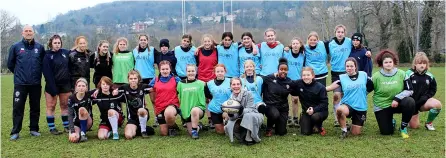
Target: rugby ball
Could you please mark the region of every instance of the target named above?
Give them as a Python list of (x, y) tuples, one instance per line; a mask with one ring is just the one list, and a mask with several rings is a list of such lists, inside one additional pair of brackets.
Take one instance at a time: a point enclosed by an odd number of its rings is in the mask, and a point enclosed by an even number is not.
[(231, 99), (230, 99), (226, 101), (222, 104), (222, 110), (227, 113), (230, 114), (235, 114), (239, 112), (241, 106), (239, 102)]

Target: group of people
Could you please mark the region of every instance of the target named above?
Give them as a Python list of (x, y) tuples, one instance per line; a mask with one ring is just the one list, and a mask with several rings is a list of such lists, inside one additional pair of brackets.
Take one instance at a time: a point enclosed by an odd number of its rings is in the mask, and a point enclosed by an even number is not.
[[(100, 120), (98, 134), (98, 139), (119, 139), (118, 129), (126, 118), (127, 122), (124, 128), (124, 135), (127, 140), (139, 136), (146, 137), (155, 134), (154, 128), (146, 125), (150, 117), (145, 95), (149, 94), (153, 107), (155, 124), (159, 125), (159, 134), (163, 136), (176, 136), (180, 127), (175, 123), (178, 114), (190, 136), (195, 139), (199, 138), (199, 131), (204, 129), (201, 119), (206, 115), (208, 119), (208, 126), (215, 129), (215, 133), (228, 135), (232, 143), (234, 135), (240, 142), (250, 145), (260, 142), (261, 130), (265, 115), (267, 120), (265, 136), (280, 135), (287, 135), (287, 126), (300, 126), (300, 131), (303, 135), (326, 134), (323, 124), (329, 114), (327, 92), (334, 91), (333, 102), (335, 126), (340, 126), (342, 139), (347, 137), (349, 130), (353, 136), (361, 133), (361, 127), (365, 124), (368, 107), (367, 93), (374, 91), (373, 98), (374, 110), (380, 133), (384, 135), (393, 134), (396, 127), (395, 113), (403, 113), (399, 130), (403, 138), (409, 138), (407, 127), (418, 128), (419, 124), (418, 111), (430, 111), (424, 127), (429, 130), (435, 130), (432, 123), (441, 110), (441, 102), (434, 98), (436, 91), (436, 80), (429, 71), (429, 61), (425, 54), (421, 52), (414, 57), (412, 67), (405, 72), (397, 67), (399, 57), (391, 50), (384, 50), (376, 55), (375, 63), (379, 66), (380, 70), (372, 74), (371, 52), (363, 45), (364, 35), (356, 32), (351, 38), (346, 37), (346, 27), (338, 24), (334, 30), (336, 37), (325, 42), (320, 40), (316, 32), (312, 32), (308, 35), (306, 44), (299, 38), (293, 38), (287, 46), (276, 40), (276, 33), (274, 29), (267, 29), (264, 33), (265, 42), (255, 44), (252, 33), (246, 32), (241, 35), (241, 42), (235, 42), (232, 32), (224, 32), (218, 44), (212, 35), (206, 34), (201, 38), (201, 45), (195, 47), (192, 43), (192, 36), (186, 34), (181, 37), (181, 45), (171, 49), (168, 39), (161, 39), (160, 44), (160, 51), (149, 45), (148, 35), (139, 35), (137, 47), (132, 50), (128, 48), (129, 42), (125, 37), (118, 38), (110, 52), (110, 43), (104, 40), (99, 42), (95, 52), (89, 51), (87, 37), (81, 36), (76, 38), (74, 47), (69, 50), (63, 49), (62, 38), (56, 34), (48, 40), (48, 49), (35, 41), (33, 27), (25, 26), (22, 33), (23, 39), (9, 48), (8, 69), (14, 73), (13, 114), (13, 127), (10, 140), (17, 140), (21, 130), (25, 104), (28, 94), (30, 99), (30, 136), (40, 136), (38, 123), (40, 114), (41, 76), (43, 72), (45, 81), (46, 117), (50, 133), (57, 135), (63, 133), (55, 127), (55, 108), (59, 97), (63, 131), (69, 133), (70, 142), (80, 142), (88, 140), (86, 134), (93, 124), (93, 104), (97, 105), (100, 113)], [(221, 107), (226, 100), (234, 100), (240, 103), (242, 107), (237, 114), (229, 114), (224, 112)], [(330, 55), (331, 75), (331, 85), (325, 84), (328, 72), (327, 59)], [(94, 69), (92, 81), (96, 88), (90, 88), (90, 68)], [(289, 115), (290, 108), (288, 98), (292, 100), (292, 116)], [(302, 111), (299, 118), (298, 106), (299, 100)], [(347, 118), (351, 118), (351, 126), (347, 124)], [(157, 67), (159, 75), (154, 74)]]

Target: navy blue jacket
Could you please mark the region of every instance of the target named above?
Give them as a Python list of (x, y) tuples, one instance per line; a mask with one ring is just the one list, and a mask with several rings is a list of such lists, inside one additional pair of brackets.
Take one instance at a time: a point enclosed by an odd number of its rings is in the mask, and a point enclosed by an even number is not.
[(369, 77), (371, 77), (372, 73), (372, 66), (373, 68), (372, 60), (368, 57), (365, 55), (367, 51), (367, 49), (363, 47), (357, 48), (353, 47), (349, 56), (349, 57), (353, 57), (357, 60), (358, 64), (358, 71), (362, 71), (366, 72)]
[(171, 73), (172, 73), (176, 76), (177, 74), (175, 68), (175, 66), (177, 62), (177, 60), (173, 51), (169, 51), (165, 54), (164, 54), (161, 52), (159, 52), (155, 50), (155, 62), (158, 66), (159, 69), (159, 63), (164, 60), (166, 60), (170, 62), (171, 64)]
[(65, 49), (61, 49), (56, 52), (49, 50), (47, 50), (43, 61), (43, 74), (45, 78), (46, 85), (45, 87), (45, 91), (49, 93), (50, 95), (55, 96), (59, 94), (57, 86), (66, 84), (70, 85), (70, 80), (71, 78), (69, 70), (69, 51)]
[(18, 42), (11, 46), (9, 50), (8, 65), (9, 70), (14, 73), (14, 85), (41, 85), (42, 71), (42, 64), (45, 53), (44, 47), (40, 44), (34, 41), (34, 39), (30, 42), (22, 38), (22, 41)]

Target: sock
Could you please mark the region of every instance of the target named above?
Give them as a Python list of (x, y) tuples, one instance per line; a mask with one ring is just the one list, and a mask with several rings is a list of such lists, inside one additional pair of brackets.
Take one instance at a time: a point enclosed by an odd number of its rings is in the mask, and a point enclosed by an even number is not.
[(251, 137), (251, 131), (248, 130), (246, 134), (245, 140), (249, 142), (253, 141)]
[(344, 132), (347, 132), (347, 127), (343, 128), (340, 129)]
[(108, 117), (110, 124), (112, 128), (112, 132), (114, 133), (118, 133), (118, 120), (117, 115), (112, 115), (114, 116)]
[(141, 131), (141, 132), (145, 132), (146, 130), (146, 128), (147, 116), (142, 116), (144, 117), (139, 116), (139, 120)]
[(431, 123), (437, 116), (440, 112), (441, 109), (437, 109), (433, 108), (434, 109), (430, 109), (428, 115), (428, 117), (426, 123)]
[(62, 120), (62, 121), (64, 128), (68, 128), (69, 124), (68, 117), (68, 115), (63, 115), (61, 116)]
[(54, 116), (47, 116), (46, 120), (47, 119), (48, 126), (50, 130), (51, 130), (55, 129), (55, 125), (54, 120), (55, 122)]
[(407, 127), (408, 123), (404, 122), (401, 122), (401, 126), (400, 129), (405, 129)]
[(82, 132), (85, 133), (86, 133), (87, 129), (87, 120), (80, 120), (80, 127)]

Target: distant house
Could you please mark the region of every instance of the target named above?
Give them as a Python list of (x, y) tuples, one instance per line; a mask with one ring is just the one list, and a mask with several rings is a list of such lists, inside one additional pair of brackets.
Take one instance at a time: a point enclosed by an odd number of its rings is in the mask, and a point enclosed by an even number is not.
[(285, 14), (288, 18), (291, 18), (296, 16), (296, 10), (292, 9), (290, 9), (286, 11)]
[(96, 28), (96, 34), (102, 34), (103, 32), (103, 28), (104, 27), (100, 26)]
[(143, 31), (147, 29), (149, 25), (147, 23), (143, 22), (136, 22), (132, 24), (131, 30), (134, 32), (139, 32)]
[(235, 21), (235, 20), (237, 16), (238, 15), (228, 15), (227, 17), (226, 15), (226, 20), (229, 21)]
[(199, 17), (201, 22), (201, 23), (212, 22), (216, 21), (215, 20), (213, 16), (201, 16)]

